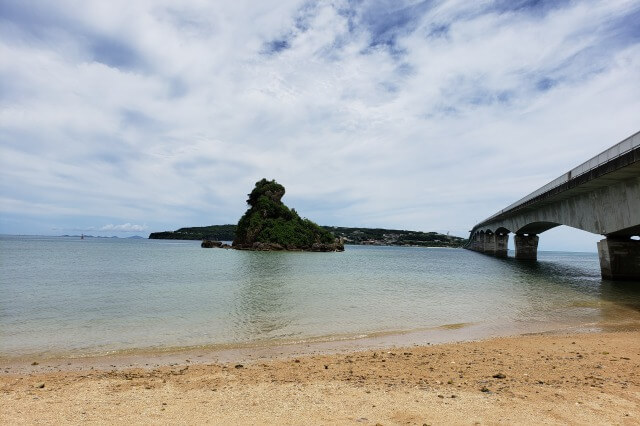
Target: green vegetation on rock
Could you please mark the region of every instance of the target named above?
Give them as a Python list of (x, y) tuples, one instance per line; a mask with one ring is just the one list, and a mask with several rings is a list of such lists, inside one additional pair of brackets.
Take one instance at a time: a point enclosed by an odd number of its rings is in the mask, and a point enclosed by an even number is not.
[(343, 250), (343, 245), (337, 242), (334, 235), (311, 221), (300, 217), (296, 211), (283, 204), (281, 200), (285, 193), (285, 188), (274, 180), (263, 179), (257, 182), (247, 201), (249, 208), (239, 221), (237, 227), (233, 247), (243, 249), (272, 250), (299, 250), (330, 251)]

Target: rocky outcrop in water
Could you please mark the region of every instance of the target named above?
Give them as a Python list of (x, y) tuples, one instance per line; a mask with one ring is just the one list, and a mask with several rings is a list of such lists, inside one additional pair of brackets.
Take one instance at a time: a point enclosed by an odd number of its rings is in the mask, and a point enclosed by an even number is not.
[(223, 243), (219, 241), (205, 240), (203, 240), (201, 244), (201, 247), (204, 248), (212, 248), (216, 247), (218, 248), (222, 247)]
[(296, 211), (283, 204), (281, 200), (285, 193), (285, 188), (274, 180), (263, 179), (257, 182), (247, 201), (249, 208), (239, 221), (236, 230), (236, 235), (232, 245), (233, 248), (244, 250), (275, 251), (285, 250), (294, 251), (344, 251), (344, 244), (332, 234), (308, 219), (300, 217)]
[(232, 247), (228, 244), (222, 243), (221, 241), (203, 240), (201, 244), (202, 249), (203, 248), (230, 248)]

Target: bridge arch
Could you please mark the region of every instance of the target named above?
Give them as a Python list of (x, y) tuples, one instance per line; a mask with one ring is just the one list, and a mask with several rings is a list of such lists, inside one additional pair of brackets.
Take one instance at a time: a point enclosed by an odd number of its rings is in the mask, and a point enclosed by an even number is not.
[(515, 233), (516, 258), (536, 260), (538, 235), (556, 227), (563, 225), (606, 237), (597, 243), (603, 277), (611, 279), (631, 279), (640, 280), (640, 218), (640, 131), (557, 178), (474, 226), (471, 232), (468, 248), (486, 253), (505, 256), (509, 233)]
[(555, 227), (560, 226), (565, 224), (546, 221), (539, 222), (533, 222), (525, 225), (514, 231), (517, 234), (539, 234)]
[(496, 234), (500, 234), (502, 235), (509, 234), (511, 231), (503, 226), (499, 226), (495, 231)]

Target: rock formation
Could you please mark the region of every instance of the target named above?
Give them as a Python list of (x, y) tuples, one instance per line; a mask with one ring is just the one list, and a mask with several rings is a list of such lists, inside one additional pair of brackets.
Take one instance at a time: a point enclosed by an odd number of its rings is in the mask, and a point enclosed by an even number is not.
[(344, 246), (341, 241), (335, 238), (333, 234), (323, 229), (312, 221), (300, 217), (294, 209), (290, 209), (280, 201), (285, 193), (285, 188), (274, 180), (263, 179), (257, 182), (247, 201), (249, 208), (239, 221), (232, 247), (238, 249), (257, 250), (326, 251), (344, 251)]

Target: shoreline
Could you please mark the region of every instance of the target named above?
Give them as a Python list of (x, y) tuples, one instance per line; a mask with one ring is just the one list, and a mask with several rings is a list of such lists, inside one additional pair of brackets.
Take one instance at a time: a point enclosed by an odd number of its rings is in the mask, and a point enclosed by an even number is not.
[(255, 357), (248, 362), (186, 362), (143, 367), (81, 366), (77, 370), (4, 372), (0, 376), (0, 416), (10, 423), (144, 422), (217, 423), (307, 424), (312, 423), (362, 424), (505, 423), (604, 423), (633, 424), (640, 416), (640, 330), (629, 331), (577, 333), (573, 332), (530, 334), (453, 343), (345, 351), (331, 354), (323, 353), (292, 354), (268, 358)]
[(481, 341), (493, 339), (546, 334), (557, 335), (568, 334), (599, 333), (605, 331), (640, 331), (640, 321), (636, 318), (623, 322), (574, 323), (564, 322), (559, 323), (543, 322), (534, 325), (471, 323), (454, 323), (412, 330), (397, 330), (362, 333), (350, 335), (323, 336), (291, 341), (260, 341), (241, 343), (193, 345), (187, 346), (159, 346), (139, 348), (127, 348), (102, 352), (70, 352), (21, 354), (13, 356), (0, 356), (0, 376), (9, 372), (25, 374), (58, 371), (77, 371), (88, 368), (103, 369), (153, 368), (169, 365), (191, 365), (208, 363), (251, 362), (312, 355), (327, 355), (374, 350), (394, 349), (400, 347), (426, 346)]

